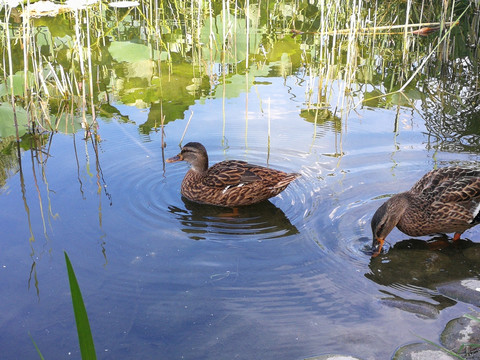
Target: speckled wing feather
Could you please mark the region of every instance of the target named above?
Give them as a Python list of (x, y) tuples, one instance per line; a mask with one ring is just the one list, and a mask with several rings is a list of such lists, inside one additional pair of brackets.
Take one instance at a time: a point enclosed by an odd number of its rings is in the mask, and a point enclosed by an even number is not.
[(480, 170), (466, 168), (462, 168), (453, 166), (433, 170), (426, 174), (411, 188), (410, 193), (415, 194), (423, 194), (428, 193), (437, 194), (444, 191), (453, 183), (459, 179), (472, 177), (475, 178), (480, 178)]
[(202, 181), (206, 186), (219, 188), (232, 187), (242, 184), (246, 184), (261, 180), (262, 179), (251, 170), (255, 167), (246, 162), (237, 160), (226, 160), (218, 163), (209, 168)]
[[(429, 173), (423, 178), (412, 188), (412, 192), (416, 192), (425, 206), (430, 206), (430, 211), (432, 218), (437, 219), (438, 223), (444, 226), (457, 227), (462, 231), (476, 223), (475, 217), (478, 215), (480, 200), (480, 172), (476, 170), (456, 167), (447, 167)], [(445, 219), (449, 219), (446, 224)]]
[(441, 184), (438, 188), (438, 200), (445, 203), (470, 201), (475, 199), (480, 200), (480, 177), (465, 177), (454, 181), (446, 182)]

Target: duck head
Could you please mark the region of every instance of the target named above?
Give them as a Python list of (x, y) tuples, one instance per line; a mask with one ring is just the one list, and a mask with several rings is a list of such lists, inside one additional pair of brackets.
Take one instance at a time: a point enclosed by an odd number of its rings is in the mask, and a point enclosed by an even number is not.
[(183, 146), (180, 153), (173, 157), (167, 159), (166, 162), (171, 163), (181, 161), (185, 161), (191, 164), (192, 169), (196, 171), (202, 172), (208, 170), (208, 157), (207, 152), (205, 148), (201, 143), (195, 142), (190, 142)]
[(382, 249), (386, 237), (398, 224), (402, 216), (405, 209), (405, 200), (400, 194), (392, 197), (378, 208), (372, 218), (371, 223), (373, 238), (372, 246), (373, 256), (374, 257), (379, 255)]

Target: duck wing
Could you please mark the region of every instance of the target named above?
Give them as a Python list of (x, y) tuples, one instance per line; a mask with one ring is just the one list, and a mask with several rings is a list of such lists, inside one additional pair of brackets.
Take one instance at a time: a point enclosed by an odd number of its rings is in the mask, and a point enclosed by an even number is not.
[[(469, 178), (480, 178), (480, 170), (451, 166), (433, 170), (424, 175), (421, 179), (417, 181), (411, 189), (410, 193), (419, 195), (426, 194), (436, 194), (433, 196), (438, 196), (437, 193), (442, 193), (449, 190), (454, 191), (462, 187), (461, 180)], [(460, 181), (457, 185), (456, 183)]]
[(261, 180), (261, 177), (254, 173), (255, 166), (247, 163), (248, 162), (237, 160), (226, 160), (218, 163), (209, 168), (202, 180), (205, 185), (209, 187), (224, 188), (244, 185)]
[(431, 194), (433, 202), (431, 207), (436, 209), (443, 219), (449, 219), (449, 222), (468, 223), (473, 225), (480, 222), (480, 177), (464, 177), (455, 180), (443, 181), (435, 190), (435, 194)]
[(438, 186), (438, 200), (442, 202), (448, 203), (455, 202), (461, 202), (475, 200), (478, 202), (480, 201), (480, 177), (465, 177), (452, 181), (444, 182)]

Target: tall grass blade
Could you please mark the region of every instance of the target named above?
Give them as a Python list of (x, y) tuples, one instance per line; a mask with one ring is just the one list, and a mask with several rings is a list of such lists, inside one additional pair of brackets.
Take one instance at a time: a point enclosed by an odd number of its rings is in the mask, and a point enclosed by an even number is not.
[(73, 307), (77, 329), (79, 344), (81, 352), (81, 356), (83, 360), (95, 360), (96, 356), (94, 344), (86, 310), (81, 293), (73, 268), (66, 252), (64, 252), (68, 275), (71, 293)]
[(461, 360), (466, 360), (465, 358), (458, 354), (442, 346), (420, 336), (417, 336), (421, 339), (427, 343), (438, 348), (448, 354), (452, 356)]
[(31, 340), (41, 360), (45, 360), (41, 352), (31, 335), (29, 334)]

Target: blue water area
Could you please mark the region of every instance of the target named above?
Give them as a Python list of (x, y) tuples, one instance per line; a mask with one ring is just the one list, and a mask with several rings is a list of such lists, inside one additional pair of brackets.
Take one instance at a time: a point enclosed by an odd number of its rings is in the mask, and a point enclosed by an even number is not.
[[(328, 353), (350, 354), (367, 359), (387, 359), (398, 346), (422, 337), (435, 341), (447, 321), (468, 311), (468, 305), (435, 295), (438, 277), (430, 275), (427, 264), (438, 258), (445, 280), (473, 276), (469, 269), (450, 260), (449, 250), (395, 249), (409, 237), (396, 230), (389, 235), (385, 254), (372, 260), (366, 251), (371, 243), (370, 219), (375, 210), (390, 195), (407, 189), (422, 175), (436, 166), (477, 161), (479, 154), (436, 150), (422, 114), (404, 106), (377, 110), (361, 106), (337, 119), (312, 123), (299, 115), (307, 108), (304, 85), (294, 76), (285, 78), (259, 78), (249, 92), (234, 98), (207, 98), (191, 106), (182, 120), (173, 121), (147, 135), (138, 129), (147, 120), (149, 109), (113, 104), (129, 122), (99, 117), (96, 142), (82, 131), (70, 136), (56, 132), (41, 149), (21, 151), (21, 163), (12, 173), (0, 194), (1, 254), (0, 346), (3, 359), (30, 359), (38, 358), (29, 334), (47, 359), (80, 358), (63, 251), (69, 254), (83, 294), (99, 359), (298, 359)], [(196, 140), (206, 145), (211, 164), (227, 159), (238, 159), (303, 175), (280, 195), (264, 203), (239, 209), (238, 215), (228, 209), (198, 205), (181, 198), (180, 185), (189, 165), (185, 163), (166, 164), (165, 159), (178, 153), (185, 128), (184, 144)], [(480, 238), (479, 227), (465, 233), (467, 248)], [(416, 300), (419, 308), (394, 304)]]

